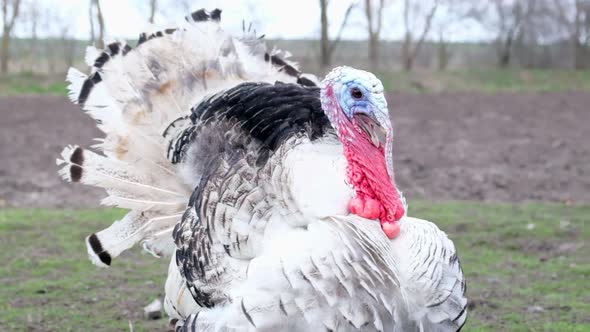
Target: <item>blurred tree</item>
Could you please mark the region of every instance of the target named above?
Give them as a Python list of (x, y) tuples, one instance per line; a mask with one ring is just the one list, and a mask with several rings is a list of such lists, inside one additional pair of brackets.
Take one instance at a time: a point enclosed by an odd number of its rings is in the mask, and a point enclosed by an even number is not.
[(92, 44), (95, 44), (96, 40), (94, 26), (93, 4), (93, 0), (90, 0), (90, 4), (88, 8), (89, 10), (88, 14), (90, 29), (90, 40)]
[(38, 46), (39, 40), (38, 32), (41, 19), (41, 13), (43, 11), (38, 0), (30, 0), (25, 2), (20, 7), (24, 9), (21, 19), (26, 27), (31, 38), (27, 48), (25, 57), (30, 71), (35, 71), (39, 56)]
[(444, 36), (444, 32), (443, 31), (439, 31), (439, 37), (437, 49), (437, 68), (439, 71), (443, 71), (447, 69), (449, 62), (449, 61), (451, 54), (448, 46), (448, 42), (446, 40)]
[(155, 16), (157, 9), (157, 0), (150, 0), (150, 10), (149, 23), (154, 24), (155, 22)]
[(63, 60), (64, 68), (66, 70), (73, 66), (76, 53), (76, 40), (71, 29), (71, 23), (75, 18), (68, 12), (63, 12), (55, 15), (56, 25), (59, 30), (59, 37), (60, 52), (58, 52)]
[(57, 75), (61, 76), (73, 65), (77, 55), (76, 51), (82, 51), (78, 47), (78, 43), (74, 35), (75, 31), (70, 27), (77, 14), (66, 8), (57, 6), (43, 7), (44, 2), (38, 0), (39, 9), (42, 14), (39, 23), (39, 29), (45, 34), (49, 34), (51, 37), (38, 45), (42, 50), (36, 60), (36, 65), (41, 67), (37, 72), (52, 76)]
[(548, 56), (546, 45), (552, 44), (561, 37), (553, 19), (550, 14), (555, 10), (551, 0), (523, 0), (522, 9), (523, 7), (525, 12), (521, 20), (520, 25), (514, 38), (513, 47), (509, 52), (511, 53), (511, 62), (529, 68), (543, 66), (547, 66)]
[(454, 34), (457, 30), (463, 30), (467, 27), (465, 26), (466, 20), (470, 18), (471, 4), (472, 4), (471, 0), (440, 0), (438, 5), (439, 7), (436, 17), (433, 17), (432, 29), (438, 36), (436, 55), (436, 66), (439, 71), (446, 70), (451, 58), (453, 46), (449, 44), (449, 37)]
[(183, 15), (187, 15), (190, 14), (193, 4), (197, 1), (193, 0), (173, 0), (173, 3), (177, 4), (183, 12)]
[(497, 65), (502, 68), (508, 67), (511, 63), (516, 43), (520, 42), (522, 44), (527, 33), (532, 36), (538, 27), (537, 23), (540, 16), (539, 4), (545, 0), (488, 0), (473, 4), (470, 16), (480, 22), (483, 26), (492, 31), (496, 34), (494, 45), (496, 51), (497, 61)]
[(436, 47), (436, 63), (437, 69), (441, 71), (446, 70), (452, 55), (451, 51), (452, 47), (449, 47), (448, 35), (450, 35), (449, 31), (453, 28), (459, 27), (468, 16), (469, 7), (466, 5), (465, 0), (441, 0), (439, 5), (444, 5), (445, 13), (434, 18), (432, 23), (433, 29), (438, 35), (438, 41)]
[(505, 67), (509, 66), (511, 58), (512, 47), (515, 37), (519, 32), (521, 24), (524, 20), (523, 5), (519, 2), (508, 3), (507, 1), (499, 0), (495, 0), (494, 3), (500, 25), (497, 39), (496, 40), (496, 47), (498, 58), (498, 65), (501, 67)]
[(321, 66), (324, 68), (328, 68), (331, 64), (332, 55), (338, 43), (340, 42), (343, 30), (348, 22), (348, 20), (353, 9), (357, 5), (354, 3), (350, 3), (346, 11), (342, 22), (338, 32), (337, 36), (334, 40), (330, 40), (328, 30), (329, 26), (328, 17), (328, 0), (319, 0), (320, 7), (321, 33), (320, 45), (321, 51)]
[(2, 43), (0, 51), (0, 71), (3, 75), (8, 72), (8, 63), (10, 56), (10, 47), (11, 35), (17, 18), (18, 18), (20, 11), (21, 0), (2, 0), (2, 18), (3, 26)]
[(385, 0), (365, 0), (365, 13), (367, 21), (368, 33), (369, 49), (368, 47), (369, 52), (368, 56), (371, 67), (378, 68), (379, 64), (379, 52), (380, 36), (382, 28), (383, 18), (383, 13), (385, 5)]
[[(209, 2), (204, 4), (202, 1), (192, 0), (136, 0), (140, 7), (146, 8), (147, 3), (148, 14), (150, 18), (153, 10), (154, 18), (154, 23), (159, 16), (167, 19), (173, 21), (186, 16), (190, 14), (192, 11), (203, 8), (211, 10), (221, 5), (216, 5)], [(250, 0), (241, 0), (245, 2)], [(219, 8), (223, 10), (225, 8)]]
[[(91, 34), (91, 38), (92, 42), (96, 44), (96, 47), (100, 49), (104, 48), (104, 19), (99, 0), (91, 0), (90, 3), (89, 16), (90, 20)], [(98, 39), (95, 39), (94, 24), (94, 16), (96, 16), (96, 20), (98, 24)], [(96, 13), (93, 12), (96, 11)]]
[[(170, 17), (174, 17), (178, 15), (185, 16), (191, 13), (191, 9), (193, 9), (193, 4), (198, 2), (195, 0), (167, 0), (160, 6), (165, 12), (165, 16)], [(144, 1), (146, 0), (141, 0)]]
[(569, 37), (573, 50), (573, 64), (574, 68), (579, 69), (585, 68), (590, 66), (590, 34), (590, 0), (553, 0), (556, 8), (555, 16), (557, 21), (565, 30)]
[[(406, 71), (412, 70), (414, 63), (431, 28), (433, 20), (439, 6), (440, 0), (432, 0), (429, 5), (424, 7), (425, 1), (413, 0), (404, 0), (403, 9), (403, 18), (405, 33), (402, 49), (402, 56), (403, 66)], [(414, 38), (412, 31), (415, 31), (416, 22), (423, 18), (423, 22), (422, 30), (417, 40)]]

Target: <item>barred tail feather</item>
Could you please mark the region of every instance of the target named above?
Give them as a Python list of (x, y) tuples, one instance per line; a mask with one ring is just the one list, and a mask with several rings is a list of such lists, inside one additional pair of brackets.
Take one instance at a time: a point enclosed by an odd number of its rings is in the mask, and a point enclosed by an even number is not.
[(176, 181), (166, 181), (171, 178), (165, 169), (150, 166), (142, 173), (142, 168), (116, 159), (101, 156), (91, 151), (83, 149), (77, 146), (69, 146), (64, 149), (57, 165), (63, 166), (59, 172), (64, 179), (73, 182), (78, 182), (103, 188), (107, 191), (108, 195), (102, 202), (104, 204), (132, 210), (122, 219), (116, 222), (108, 228), (92, 235), (86, 239), (88, 252), (92, 262), (100, 266), (108, 266), (114, 258), (140, 241), (145, 249), (157, 257), (170, 255), (175, 248), (169, 233), (181, 216), (177, 211), (182, 211), (186, 205), (187, 189)]
[(184, 201), (186, 197), (186, 189), (179, 186), (172, 181), (157, 185), (153, 185), (166, 176), (161, 169), (149, 169), (151, 173), (141, 172), (142, 168), (118, 160), (101, 156), (91, 151), (83, 149), (77, 146), (68, 146), (62, 152), (62, 159), (58, 159), (57, 164), (63, 166), (59, 173), (64, 179), (73, 182), (78, 182), (106, 189), (109, 194), (119, 196), (124, 195), (130, 198), (140, 197), (144, 199), (161, 200), (174, 202), (179, 199)]

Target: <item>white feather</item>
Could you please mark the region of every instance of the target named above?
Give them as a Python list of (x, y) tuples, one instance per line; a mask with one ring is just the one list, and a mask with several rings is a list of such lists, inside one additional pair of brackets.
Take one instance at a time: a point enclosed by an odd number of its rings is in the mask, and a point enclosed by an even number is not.
[[(66, 147), (57, 163), (62, 167), (59, 175), (69, 181), (72, 167), (79, 167), (81, 171), (80, 182), (107, 189), (108, 196), (102, 200), (103, 204), (130, 209), (128, 216), (101, 233), (99, 238), (103, 246), (110, 246), (120, 238), (128, 239), (110, 248), (113, 257), (138, 242), (157, 256), (170, 254), (175, 248), (168, 239), (175, 220), (167, 217), (184, 208), (194, 187), (186, 185), (178, 168), (167, 160), (167, 150), (170, 139), (176, 136), (174, 132), (162, 137), (163, 130), (177, 118), (190, 114), (190, 108), (206, 96), (247, 81), (273, 81), (295, 82), (297, 78), (285, 74), (264, 59), (264, 44), (251, 35), (240, 40), (224, 32), (216, 21), (198, 22), (189, 19), (174, 31), (152, 39), (123, 54), (125, 43), (120, 41), (116, 55), (111, 51), (117, 47), (99, 50), (92, 46), (86, 49), (85, 62), (90, 68), (89, 72), (99, 78), (89, 91), (84, 85), (89, 76), (73, 68), (68, 71), (69, 98), (77, 103), (83, 89), (88, 94), (83, 102), (83, 109), (97, 121), (97, 126), (107, 135), (92, 148), (103, 152), (103, 156), (84, 149), (84, 164), (74, 165), (70, 160), (76, 146)], [(138, 231), (130, 237), (122, 234), (130, 229), (146, 229), (141, 224), (162, 217), (159, 233)], [(152, 218), (134, 218), (147, 212)], [(150, 27), (149, 35), (156, 32), (157, 27)], [(107, 56), (103, 55), (100, 62), (95, 62), (104, 52)], [(177, 132), (184, 128), (173, 128)]]
[[(160, 213), (140, 212), (132, 211), (120, 220), (116, 221), (109, 227), (86, 238), (87, 250), (90, 258), (93, 263), (99, 266), (106, 266), (110, 265), (110, 260), (117, 257), (124, 251), (130, 248), (142, 239), (149, 239), (159, 234), (164, 230), (175, 224), (179, 219), (181, 215), (160, 216), (154, 217)], [(96, 248), (91, 240), (92, 236), (100, 242), (100, 250), (96, 250)], [(174, 246), (173, 245), (171, 236), (164, 247)], [(102, 259), (101, 255), (107, 254), (109, 259)]]

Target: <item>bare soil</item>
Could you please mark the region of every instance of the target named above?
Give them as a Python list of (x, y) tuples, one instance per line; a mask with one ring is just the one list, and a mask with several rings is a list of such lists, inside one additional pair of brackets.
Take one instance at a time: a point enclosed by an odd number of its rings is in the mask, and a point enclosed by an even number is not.
[[(391, 93), (389, 99), (396, 135), (395, 159), (398, 185), (410, 201), (416, 198), (435, 200), (461, 199), (491, 201), (556, 201), (581, 204), (590, 204), (590, 145), (587, 140), (590, 126), (590, 92), (560, 92), (517, 94), (447, 93), (434, 95)], [(70, 144), (91, 145), (93, 138), (101, 136), (91, 119), (63, 97), (36, 96), (32, 97), (0, 97), (0, 206), (31, 207), (74, 207), (95, 206), (103, 194), (100, 190), (64, 183), (58, 176), (55, 160), (64, 145)]]

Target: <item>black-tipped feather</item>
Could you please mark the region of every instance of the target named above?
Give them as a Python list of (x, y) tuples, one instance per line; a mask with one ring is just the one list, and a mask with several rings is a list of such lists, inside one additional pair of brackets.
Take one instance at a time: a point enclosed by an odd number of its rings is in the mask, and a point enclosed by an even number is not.
[[(195, 126), (200, 126), (213, 120), (221, 119), (237, 123), (241, 129), (251, 137), (261, 143), (263, 148), (274, 152), (280, 144), (293, 135), (304, 132), (313, 140), (322, 136), (331, 126), (321, 107), (319, 96), (319, 89), (305, 87), (295, 84), (244, 83), (212, 97), (200, 103), (192, 109), (191, 120)], [(193, 127), (187, 129), (174, 141), (173, 156), (176, 161), (181, 160), (187, 144), (193, 135), (199, 136)], [(260, 161), (264, 162), (266, 157)]]
[[(278, 55), (270, 55), (265, 52), (264, 57), (265, 61), (269, 62), (288, 75), (298, 78), (298, 83), (305, 86), (317, 86), (314, 82), (301, 76), (301, 72)], [(118, 55), (125, 56), (134, 49), (127, 44), (119, 42), (115, 42), (108, 45), (95, 60), (93, 66), (99, 69), (105, 66), (108, 61)], [(209, 13), (205, 9), (201, 9), (194, 12), (189, 16), (186, 17), (187, 21), (202, 22), (211, 21), (220, 22), (221, 18), (221, 9), (215, 9)], [(102, 81), (102, 78), (97, 71), (84, 81), (83, 85), (78, 98), (78, 103), (83, 106), (95, 85)], [(173, 34), (179, 29), (175, 28), (169, 28), (164, 30), (155, 32), (150, 34), (145, 33), (141, 33), (137, 42), (136, 47), (137, 47), (153, 39), (162, 37)], [(228, 43), (228, 47), (224, 48), (225, 53), (229, 52), (233, 50), (235, 53), (235, 47), (232, 43)], [(250, 32), (251, 26), (248, 29)]]
[(94, 86), (102, 81), (102, 78), (98, 72), (95, 72), (86, 79), (83, 84), (78, 97), (77, 102), (79, 105), (84, 106), (84, 105), (88, 98)]
[(92, 234), (92, 235), (88, 237), (88, 244), (89, 242), (91, 248), (103, 263), (110, 266), (111, 262), (111, 256), (105, 251), (104, 251), (101, 243), (96, 234)]
[[(209, 12), (204, 9), (200, 9), (192, 13), (190, 16), (194, 22), (201, 22), (210, 21), (210, 20), (219, 22), (221, 18), (221, 12), (223, 12), (219, 9), (214, 9), (213, 11)], [(188, 21), (188, 16), (187, 19)]]

